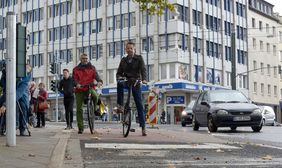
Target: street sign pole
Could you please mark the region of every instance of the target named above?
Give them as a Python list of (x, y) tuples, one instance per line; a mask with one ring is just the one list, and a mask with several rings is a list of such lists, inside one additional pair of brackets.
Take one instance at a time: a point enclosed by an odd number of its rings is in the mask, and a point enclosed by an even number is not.
[(6, 131), (7, 143), (6, 141), (7, 146), (16, 146), (16, 16), (14, 12), (7, 12), (7, 42), (7, 46), (6, 67), (6, 109), (7, 107), (6, 114), (7, 119), (6, 126)]

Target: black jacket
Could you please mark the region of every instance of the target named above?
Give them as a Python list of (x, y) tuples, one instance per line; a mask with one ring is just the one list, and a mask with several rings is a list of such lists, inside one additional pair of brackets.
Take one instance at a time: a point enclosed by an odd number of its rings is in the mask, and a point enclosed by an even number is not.
[(60, 81), (58, 90), (62, 93), (64, 94), (64, 98), (69, 98), (74, 97), (74, 81), (72, 77), (70, 77), (67, 79), (64, 78)]
[(116, 76), (118, 80), (119, 77), (133, 78), (136, 79), (147, 80), (147, 76), (146, 71), (145, 64), (143, 59), (142, 56), (138, 55), (134, 55), (131, 60), (129, 56), (125, 57), (122, 58), (119, 65)]

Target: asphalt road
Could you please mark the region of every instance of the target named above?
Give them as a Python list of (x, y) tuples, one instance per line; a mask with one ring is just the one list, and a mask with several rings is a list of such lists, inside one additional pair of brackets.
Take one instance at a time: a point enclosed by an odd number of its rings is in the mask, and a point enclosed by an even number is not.
[(182, 127), (179, 125), (159, 125), (157, 129), (148, 129), (148, 137), (141, 137), (141, 131), (135, 124), (136, 132), (130, 133), (129, 138), (123, 138), (121, 132), (121, 125), (117, 124), (97, 124), (96, 134), (92, 135), (85, 134), (80, 140), (80, 144), (82, 152), (84, 167), (145, 167), (233, 167), (282, 167), (282, 138), (281, 140), (282, 127), (274, 127), (270, 126), (264, 127), (260, 133), (253, 133), (251, 128), (245, 127), (239, 128), (233, 132), (228, 128), (220, 128), (217, 133), (209, 133), (207, 128), (200, 128), (200, 131), (193, 131), (191, 127)]

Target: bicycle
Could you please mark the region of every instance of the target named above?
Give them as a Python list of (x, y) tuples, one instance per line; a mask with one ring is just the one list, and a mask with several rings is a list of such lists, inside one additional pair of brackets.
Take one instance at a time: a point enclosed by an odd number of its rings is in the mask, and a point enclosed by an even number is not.
[(97, 86), (94, 84), (90, 84), (86, 85), (81, 85), (81, 87), (85, 88), (87, 87), (88, 89), (86, 98), (84, 98), (84, 104), (88, 105), (87, 106), (87, 114), (88, 124), (91, 134), (94, 134), (94, 130), (95, 118), (95, 111), (94, 107), (95, 107), (93, 103), (92, 96), (90, 92), (90, 90), (91, 90), (93, 86)]
[(128, 87), (128, 91), (127, 100), (125, 104), (123, 110), (124, 108), (122, 115), (123, 134), (124, 137), (127, 137), (129, 133), (129, 131), (134, 132), (135, 132), (135, 129), (131, 129), (131, 112), (130, 101), (132, 90), (133, 85), (134, 87), (138, 84), (141, 83), (141, 80), (130, 81), (124, 78), (122, 78), (117, 81), (120, 83), (126, 83)]

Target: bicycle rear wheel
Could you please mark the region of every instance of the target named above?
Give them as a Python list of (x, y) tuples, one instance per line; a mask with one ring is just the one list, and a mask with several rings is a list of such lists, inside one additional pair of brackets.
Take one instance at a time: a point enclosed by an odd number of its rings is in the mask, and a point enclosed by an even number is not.
[(94, 129), (95, 115), (93, 102), (90, 100), (88, 100), (87, 105), (87, 111), (88, 123), (91, 134), (95, 133), (94, 132)]
[(126, 137), (128, 136), (130, 130), (131, 124), (131, 110), (126, 110), (124, 111), (123, 120), (123, 136)]

